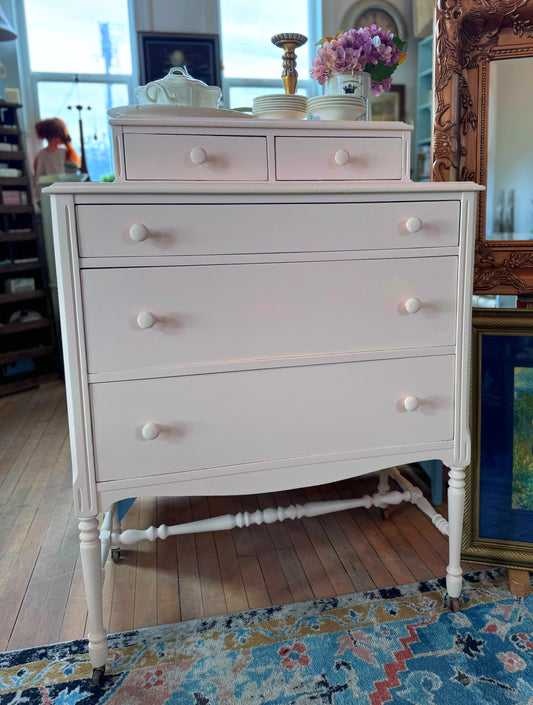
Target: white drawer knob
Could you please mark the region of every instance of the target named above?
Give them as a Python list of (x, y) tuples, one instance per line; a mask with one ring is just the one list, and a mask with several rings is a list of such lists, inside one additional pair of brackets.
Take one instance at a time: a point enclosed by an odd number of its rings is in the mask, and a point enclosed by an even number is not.
[(419, 406), (419, 399), (415, 396), (407, 396), (404, 400), (403, 404), (405, 409), (410, 412), (413, 411), (417, 410)]
[(131, 239), (135, 242), (140, 242), (145, 241), (149, 234), (148, 228), (144, 224), (140, 223), (135, 223), (130, 227), (129, 234)]
[(149, 422), (142, 427), (141, 434), (145, 440), (154, 440), (159, 436), (160, 430), (159, 426), (155, 423)]
[(420, 218), (415, 216), (410, 216), (407, 220), (405, 224), (407, 230), (411, 233), (415, 233), (420, 231), (422, 227), (422, 222)]
[(350, 159), (350, 155), (348, 151), (345, 149), (341, 149), (336, 152), (334, 157), (335, 161), (338, 165), (344, 165), (348, 163)]
[(144, 310), (138, 314), (137, 319), (137, 323), (140, 328), (145, 329), (151, 328), (156, 322), (156, 318), (150, 311)]
[(189, 157), (193, 164), (197, 165), (201, 165), (206, 161), (207, 157), (206, 151), (200, 147), (193, 147), (189, 153)]
[(420, 309), (422, 304), (420, 300), (416, 297), (412, 297), (405, 301), (405, 309), (408, 313), (412, 314), (417, 313)]

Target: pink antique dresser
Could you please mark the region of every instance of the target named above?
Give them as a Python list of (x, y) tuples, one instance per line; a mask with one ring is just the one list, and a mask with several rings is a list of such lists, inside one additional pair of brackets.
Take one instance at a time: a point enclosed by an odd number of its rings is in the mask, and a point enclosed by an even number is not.
[[(468, 385), (473, 237), (478, 186), (467, 183), (412, 183), (409, 177), (410, 127), (400, 123), (275, 120), (176, 117), (171, 110), (130, 107), (111, 111), (116, 183), (55, 184), (51, 189), (72, 453), (74, 495), (80, 530), (81, 554), (89, 612), (89, 651), (96, 683), (103, 677), (107, 651), (102, 616), (103, 567), (109, 552), (140, 540), (309, 516), (352, 507), (414, 502), (450, 540), (447, 591), (456, 609), (462, 583), (460, 560), (465, 468), (469, 463)], [(208, 495), (257, 493), (326, 483), (380, 470), (376, 494), (348, 501), (315, 503), (226, 516), (170, 527), (142, 527), (121, 533), (116, 510), (118, 500), (145, 495)], [(397, 465), (438, 458), (450, 467), (448, 522), (398, 470)], [(101, 527), (97, 514), (106, 513)]]

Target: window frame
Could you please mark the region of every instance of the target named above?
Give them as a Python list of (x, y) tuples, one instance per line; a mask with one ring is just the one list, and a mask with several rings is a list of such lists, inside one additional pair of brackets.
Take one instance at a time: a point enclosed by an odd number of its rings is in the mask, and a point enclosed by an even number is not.
[[(280, 52), (280, 77), (271, 79), (260, 79), (250, 78), (226, 77), (222, 70), (222, 97), (223, 107), (229, 109), (229, 99), (230, 89), (236, 87), (244, 87), (272, 89), (276, 92), (282, 92), (281, 74), (282, 68), (281, 59), (282, 55)], [(310, 48), (315, 46), (322, 36), (322, 0), (307, 0), (309, 24), (308, 31), (308, 44)], [(305, 87), (308, 97), (322, 94), (321, 87), (316, 80), (309, 77), (304, 78), (300, 73), (298, 77), (297, 90)], [(219, 4), (219, 35), (222, 39), (221, 13)], [(222, 40), (221, 42), (221, 59), (224, 63)], [(239, 107), (253, 107), (251, 106), (237, 106)]]
[(37, 72), (31, 70), (25, 9), (24, 2), (21, 0), (13, 3), (13, 9), (17, 32), (19, 73), (22, 102), (23, 128), (26, 134), (27, 148), (29, 164), (32, 164), (41, 146), (40, 142), (31, 126), (35, 125), (41, 118), (39, 111), (38, 88), (38, 83), (55, 82), (72, 83), (77, 75), (79, 83), (120, 84), (126, 84), (128, 92), (128, 100), (130, 104), (134, 103), (134, 89), (137, 85), (138, 63), (135, 41), (136, 34), (133, 11), (133, 0), (127, 0), (130, 35), (130, 47), (132, 66), (132, 75), (127, 74), (85, 73), (74, 74), (70, 72), (57, 73), (53, 72)]

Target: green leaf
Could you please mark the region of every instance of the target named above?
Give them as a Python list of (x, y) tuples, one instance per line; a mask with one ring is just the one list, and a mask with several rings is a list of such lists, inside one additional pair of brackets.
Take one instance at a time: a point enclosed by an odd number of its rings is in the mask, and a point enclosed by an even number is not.
[(392, 40), (395, 45), (401, 53), (405, 53), (405, 50), (407, 46), (407, 41), (401, 40), (398, 36), (394, 36)]
[(395, 70), (397, 66), (388, 66), (381, 61), (376, 65), (370, 63), (366, 65), (364, 70), (369, 73), (373, 81), (379, 82), (391, 76)]

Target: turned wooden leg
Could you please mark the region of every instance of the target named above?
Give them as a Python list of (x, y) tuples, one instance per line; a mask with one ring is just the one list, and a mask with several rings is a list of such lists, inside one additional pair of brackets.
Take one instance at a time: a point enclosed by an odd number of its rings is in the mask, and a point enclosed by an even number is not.
[(107, 656), (107, 637), (103, 622), (101, 563), (101, 550), (98, 521), (96, 516), (88, 518), (82, 518), (79, 523), (80, 541), (80, 553), (88, 610), (89, 632), (88, 636), (89, 642), (89, 655), (93, 670), (93, 683), (99, 683), (104, 673)]
[(446, 580), (447, 590), (452, 602), (452, 608), (455, 612), (459, 605), (458, 601), (462, 588), (462, 569), (460, 563), (464, 508), (465, 488), (465, 473), (463, 468), (450, 468), (448, 487), (449, 557)]

